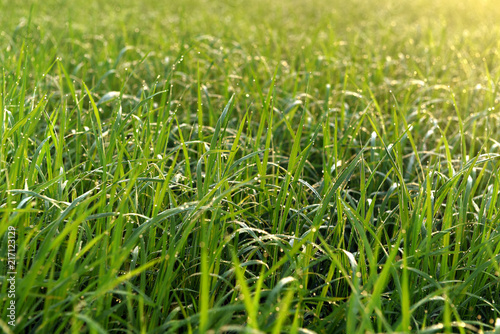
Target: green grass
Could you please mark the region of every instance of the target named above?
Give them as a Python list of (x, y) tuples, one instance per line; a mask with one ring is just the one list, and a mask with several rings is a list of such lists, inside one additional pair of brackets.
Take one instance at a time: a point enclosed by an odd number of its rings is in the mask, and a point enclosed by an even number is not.
[[(355, 333), (378, 332), (464, 333), (484, 331), (500, 333), (500, 43), (499, 8), (493, 0), (473, 1), (329, 1), (325, 0), (235, 1), (174, 0), (159, 4), (135, 1), (0, 1), (0, 223), (2, 270), (0, 278), (0, 327), (6, 333)], [(8, 325), (8, 226), (16, 226), (16, 327)]]

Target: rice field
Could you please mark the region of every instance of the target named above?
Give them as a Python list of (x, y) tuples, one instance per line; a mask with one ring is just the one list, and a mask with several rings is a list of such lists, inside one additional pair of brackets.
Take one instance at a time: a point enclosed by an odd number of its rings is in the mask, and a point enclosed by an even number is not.
[(500, 333), (500, 8), (494, 0), (435, 1), (299, 0), (220, 0), (122, 1), (0, 0), (0, 313), (0, 329), (8, 333)]

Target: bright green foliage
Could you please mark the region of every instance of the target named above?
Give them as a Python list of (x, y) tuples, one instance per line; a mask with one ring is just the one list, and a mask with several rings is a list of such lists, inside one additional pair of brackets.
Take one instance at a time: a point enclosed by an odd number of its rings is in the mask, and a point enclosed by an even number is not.
[[(0, 259), (0, 328), (7, 333), (262, 333), (471, 332), (500, 330), (500, 53), (500, 8), (494, 0), (437, 1), (223, 0), (120, 1), (0, 0)], [(7, 227), (16, 226), (16, 327), (8, 325)]]

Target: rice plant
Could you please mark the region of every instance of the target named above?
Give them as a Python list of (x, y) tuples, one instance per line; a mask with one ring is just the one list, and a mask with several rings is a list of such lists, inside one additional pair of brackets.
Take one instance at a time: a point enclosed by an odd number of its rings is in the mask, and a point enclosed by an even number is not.
[(447, 333), (500, 332), (500, 56), (500, 10), (493, 0), (471, 1), (328, 1), (324, 0), (234, 1), (173, 0), (169, 2), (20, 0), (0, 1), (0, 226), (1, 244), (0, 328), (6, 333)]

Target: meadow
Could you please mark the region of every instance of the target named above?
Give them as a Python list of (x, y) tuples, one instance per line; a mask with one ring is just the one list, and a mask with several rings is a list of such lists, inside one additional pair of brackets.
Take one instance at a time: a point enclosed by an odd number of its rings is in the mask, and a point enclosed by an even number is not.
[(500, 8), (494, 0), (386, 0), (285, 0), (269, 1), (217, 0), (125, 1), (0, 0), (0, 260), (0, 329), (5, 333), (482, 333), (500, 333), (500, 24)]

